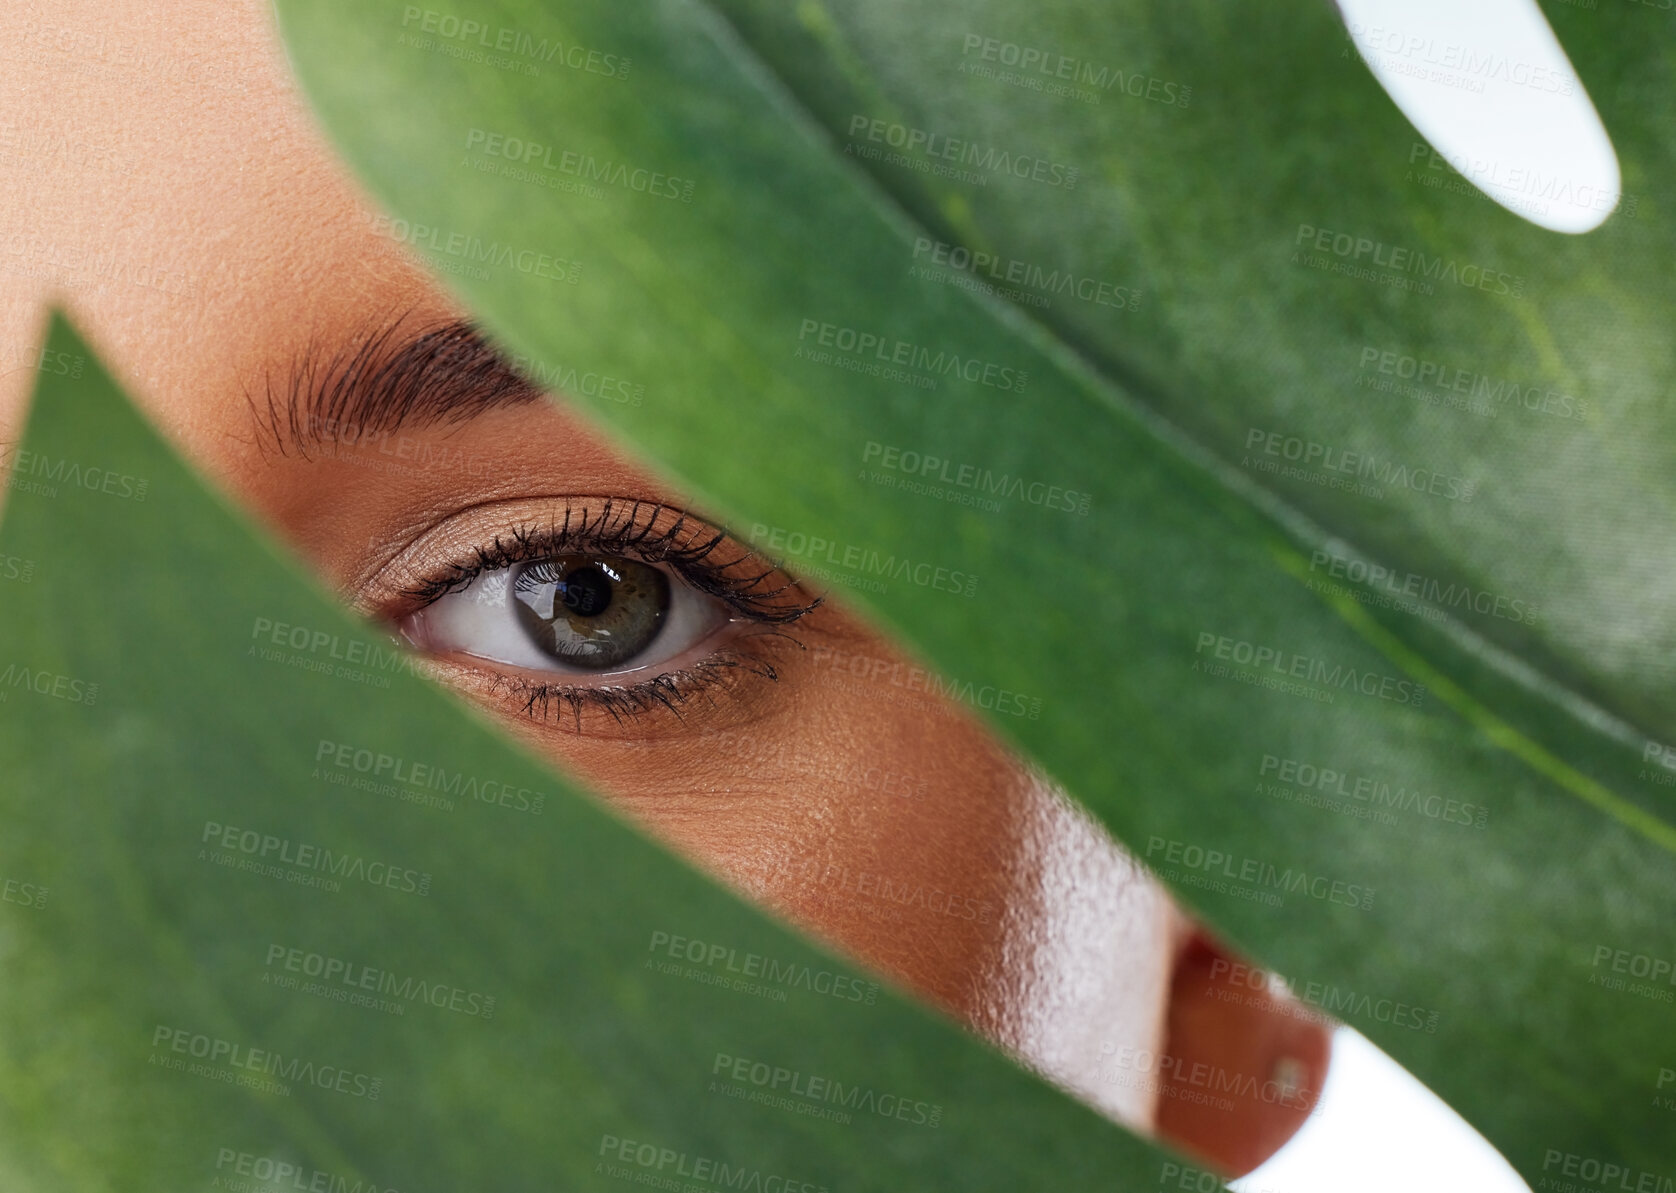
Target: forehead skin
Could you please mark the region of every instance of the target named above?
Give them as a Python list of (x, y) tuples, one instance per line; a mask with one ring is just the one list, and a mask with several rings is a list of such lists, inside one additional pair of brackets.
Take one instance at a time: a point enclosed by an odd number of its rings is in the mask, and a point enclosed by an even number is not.
[[(460, 432), (450, 443), (500, 464), (463, 491), (458, 477), (434, 472), (398, 480), (363, 467), (276, 459), (256, 447), (245, 395), (286, 370), (306, 343), (337, 345), (405, 311), (421, 322), (459, 316), (457, 305), (375, 231), (375, 214), (321, 138), (291, 84), (265, 5), (251, 0), (63, 0), (12, 2), (0, 21), (0, 381), (0, 444), (18, 439), (47, 303), (61, 302), (155, 425), (207, 476), (254, 511), (348, 598), (412, 535), (465, 503), (541, 495), (680, 496), (561, 409), (499, 412)], [(1158, 1050), (1182, 923), (1167, 901), (1097, 829), (1006, 753), (963, 712), (928, 700), (895, 706), (803, 670), (776, 685), (748, 728), (761, 760), (737, 766), (701, 725), (634, 738), (581, 738), (526, 724), (513, 729), (542, 754), (595, 782), (617, 805), (732, 882), (1013, 1048), (1131, 1122), (1151, 1123), (1156, 1101), (1149, 1082), (1095, 1077), (1100, 1060), (1123, 1048)], [(980, 917), (884, 907), (864, 891), (868, 874), (948, 891)], [(825, 610), (809, 618), (808, 638), (848, 655), (895, 659), (898, 653), (846, 615)], [(859, 775), (905, 775), (920, 795), (908, 800)]]

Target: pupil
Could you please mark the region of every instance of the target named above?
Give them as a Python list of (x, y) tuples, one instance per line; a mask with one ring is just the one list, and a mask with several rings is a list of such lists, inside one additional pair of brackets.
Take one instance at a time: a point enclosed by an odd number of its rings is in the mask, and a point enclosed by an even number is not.
[(584, 617), (594, 617), (604, 612), (612, 602), (613, 579), (597, 566), (589, 565), (572, 571), (557, 584), (563, 605), (574, 614)]

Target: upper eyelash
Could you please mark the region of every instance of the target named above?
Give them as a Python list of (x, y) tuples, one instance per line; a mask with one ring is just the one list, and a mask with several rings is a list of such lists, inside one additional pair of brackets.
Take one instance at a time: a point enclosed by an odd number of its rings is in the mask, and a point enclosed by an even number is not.
[[(701, 523), (682, 510), (659, 503), (602, 498), (597, 506), (567, 507), (562, 523), (515, 526), (488, 544), (475, 546), (470, 561), (446, 564), (441, 573), (405, 587), (401, 593), (421, 607), (467, 587), (483, 573), (562, 554), (618, 555), (671, 566), (689, 586), (723, 602), (737, 613), (753, 621), (785, 625), (806, 615), (822, 604), (823, 597), (807, 597), (793, 580), (749, 549), (723, 562), (717, 557), (718, 549), (733, 541), (726, 532)], [(667, 512), (677, 515), (659, 531), (658, 521)], [(774, 586), (776, 575), (785, 581)]]

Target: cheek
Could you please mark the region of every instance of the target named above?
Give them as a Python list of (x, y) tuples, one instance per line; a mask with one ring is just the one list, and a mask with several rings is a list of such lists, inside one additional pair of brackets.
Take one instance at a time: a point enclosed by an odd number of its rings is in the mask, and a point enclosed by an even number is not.
[(804, 674), (788, 686), (784, 708), (745, 734), (696, 735), (677, 742), (546, 743), (649, 830), (726, 881), (851, 957), (915, 992), (1121, 1118), (1150, 1125), (1156, 1095), (1148, 1077), (1116, 1067), (1113, 1059), (1161, 1048), (1175, 924), (1165, 895), (1102, 829), (1008, 752), (975, 719), (927, 693)]

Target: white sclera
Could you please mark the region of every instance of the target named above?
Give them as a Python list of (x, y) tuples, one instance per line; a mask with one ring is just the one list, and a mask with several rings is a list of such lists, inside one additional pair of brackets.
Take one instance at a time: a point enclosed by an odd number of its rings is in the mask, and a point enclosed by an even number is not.
[[(1539, 226), (1558, 232), (1582, 233), (1601, 225), (1622, 200), (1620, 167), (1611, 141), (1584, 87), (1535, 0), (1339, 0), (1351, 39), (1384, 89), (1428, 144), (1470, 183), (1500, 205)], [(1432, 171), (1430, 153), (1409, 160), (1408, 169), (1453, 181), (1448, 171)]]
[(695, 589), (664, 568), (670, 587), (670, 607), (659, 630), (640, 653), (615, 670), (599, 671), (567, 665), (538, 648), (519, 622), (511, 581), (516, 568), (498, 568), (478, 574), (465, 589), (443, 596), (411, 617), (409, 632), (419, 646), (436, 653), (457, 652), (528, 670), (550, 672), (571, 677), (616, 678), (654, 671), (697, 645), (729, 619), (728, 609), (718, 600)]

